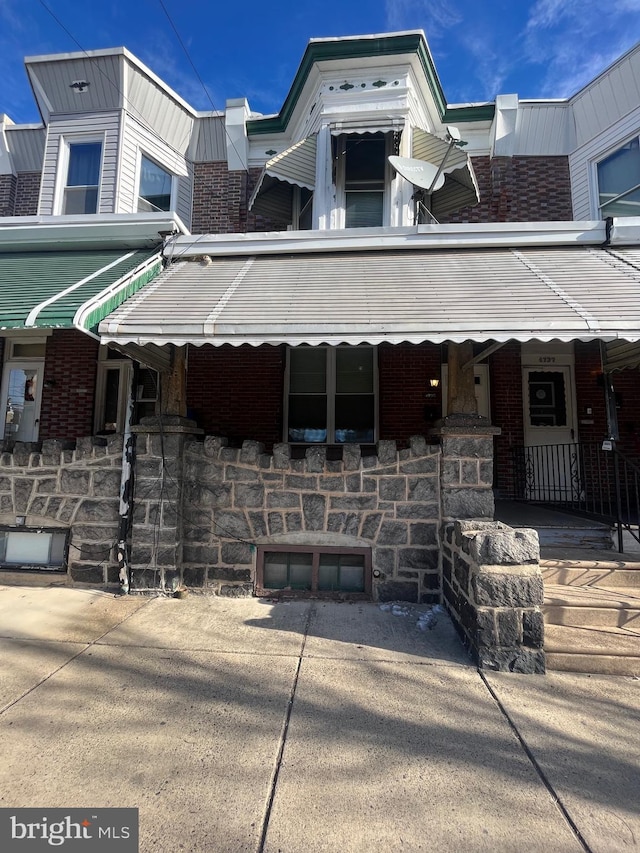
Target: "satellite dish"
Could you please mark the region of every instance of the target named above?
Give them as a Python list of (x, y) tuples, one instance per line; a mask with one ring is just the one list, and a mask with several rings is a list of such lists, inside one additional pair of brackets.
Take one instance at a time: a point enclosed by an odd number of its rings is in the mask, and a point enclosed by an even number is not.
[[(427, 161), (413, 158), (409, 158), (392, 155), (388, 157), (389, 162), (398, 173), (408, 181), (416, 186), (433, 192), (441, 188), (445, 181), (445, 175), (442, 171), (438, 176), (439, 167)], [(432, 184), (438, 175), (435, 185)]]

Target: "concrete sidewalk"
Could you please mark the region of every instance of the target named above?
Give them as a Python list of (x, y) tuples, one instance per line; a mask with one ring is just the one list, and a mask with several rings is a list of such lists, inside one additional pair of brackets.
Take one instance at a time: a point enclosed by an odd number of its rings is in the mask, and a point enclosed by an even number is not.
[(555, 673), (546, 677), (493, 674), (483, 678), (468, 661), (447, 618), (442, 613), (432, 631), (416, 627), (420, 608), (404, 607), (397, 616), (372, 604), (309, 601), (277, 604), (254, 599), (117, 597), (89, 590), (0, 586), (0, 806), (139, 807), (142, 853), (266, 851), (284, 853), (371, 851), (592, 851), (596, 853), (640, 849), (640, 680)]

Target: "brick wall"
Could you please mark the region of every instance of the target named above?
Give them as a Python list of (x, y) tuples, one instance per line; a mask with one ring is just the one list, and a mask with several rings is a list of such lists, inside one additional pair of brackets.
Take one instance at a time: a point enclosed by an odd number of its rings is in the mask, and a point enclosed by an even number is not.
[(56, 330), (47, 340), (39, 435), (40, 439), (68, 439), (91, 435), (93, 431), (94, 409), (98, 349), (99, 343), (83, 333), (73, 330)]
[[(601, 442), (606, 435), (607, 429), (604, 384), (602, 380), (602, 366), (599, 342), (584, 343), (577, 340), (574, 344), (575, 360), (575, 377), (577, 406), (576, 419), (578, 423), (578, 437), (581, 442)], [(591, 414), (586, 410), (591, 409)]]
[[(441, 385), (435, 391), (430, 388), (428, 379), (441, 377), (441, 346), (426, 343), (418, 345), (405, 344), (395, 345), (383, 345), (379, 347), (379, 430), (381, 439), (393, 439), (405, 446), (411, 436), (425, 433), (441, 415)], [(433, 397), (425, 396), (434, 393)]]
[(0, 216), (14, 216), (17, 179), (15, 175), (9, 174), (4, 175), (0, 175)]
[(621, 371), (615, 371), (612, 377), (613, 385), (619, 404), (617, 411), (620, 438), (618, 444), (619, 448), (640, 465), (640, 369), (626, 369)]
[(248, 201), (262, 171), (259, 167), (251, 169), (248, 174), (241, 171), (229, 172), (225, 160), (216, 162), (196, 163), (194, 167), (194, 182), (192, 227), (193, 233), (229, 233), (252, 232), (271, 230), (286, 230), (286, 223), (275, 223), (253, 215), (248, 210)]
[(221, 346), (190, 347), (188, 356), (187, 405), (190, 415), (206, 433), (224, 435), (235, 443), (248, 439), (259, 440), (269, 446), (282, 440), (283, 406), (283, 389), (285, 358), (284, 347), (263, 346), (253, 347), (247, 345), (241, 347)]
[(501, 497), (512, 497), (513, 483), (513, 447), (522, 447), (524, 442), (521, 348), (519, 343), (512, 342), (506, 344), (490, 357), (490, 386), (492, 423), (501, 428), (501, 435), (495, 438), (495, 487)]
[(38, 214), (38, 207), (41, 178), (41, 172), (26, 172), (17, 174), (16, 196), (14, 216), (30, 216)]
[(464, 208), (443, 220), (450, 223), (482, 223), (516, 221), (554, 221), (569, 220), (573, 218), (568, 158), (563, 156), (553, 156), (538, 157), (530, 156), (498, 157), (491, 159), (487, 157), (472, 157), (480, 194), (480, 202), (476, 206)]

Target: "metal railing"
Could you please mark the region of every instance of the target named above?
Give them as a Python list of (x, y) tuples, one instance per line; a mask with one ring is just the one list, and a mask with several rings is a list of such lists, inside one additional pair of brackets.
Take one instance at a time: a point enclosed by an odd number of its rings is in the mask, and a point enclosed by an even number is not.
[(618, 551), (623, 551), (623, 534), (625, 530), (640, 544), (640, 466), (617, 449), (614, 442), (605, 442), (601, 444), (591, 443), (548, 445), (514, 448), (514, 499), (548, 505), (605, 521), (617, 527)]

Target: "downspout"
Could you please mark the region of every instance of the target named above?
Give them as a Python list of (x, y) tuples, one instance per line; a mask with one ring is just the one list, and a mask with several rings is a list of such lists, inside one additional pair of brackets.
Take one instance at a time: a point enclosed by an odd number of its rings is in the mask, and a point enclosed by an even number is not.
[(128, 543), (132, 513), (133, 485), (135, 450), (135, 437), (131, 430), (136, 395), (135, 390), (137, 371), (135, 365), (131, 375), (127, 399), (123, 432), (122, 468), (121, 473), (118, 542), (119, 583), (122, 594), (130, 593), (131, 575)]

